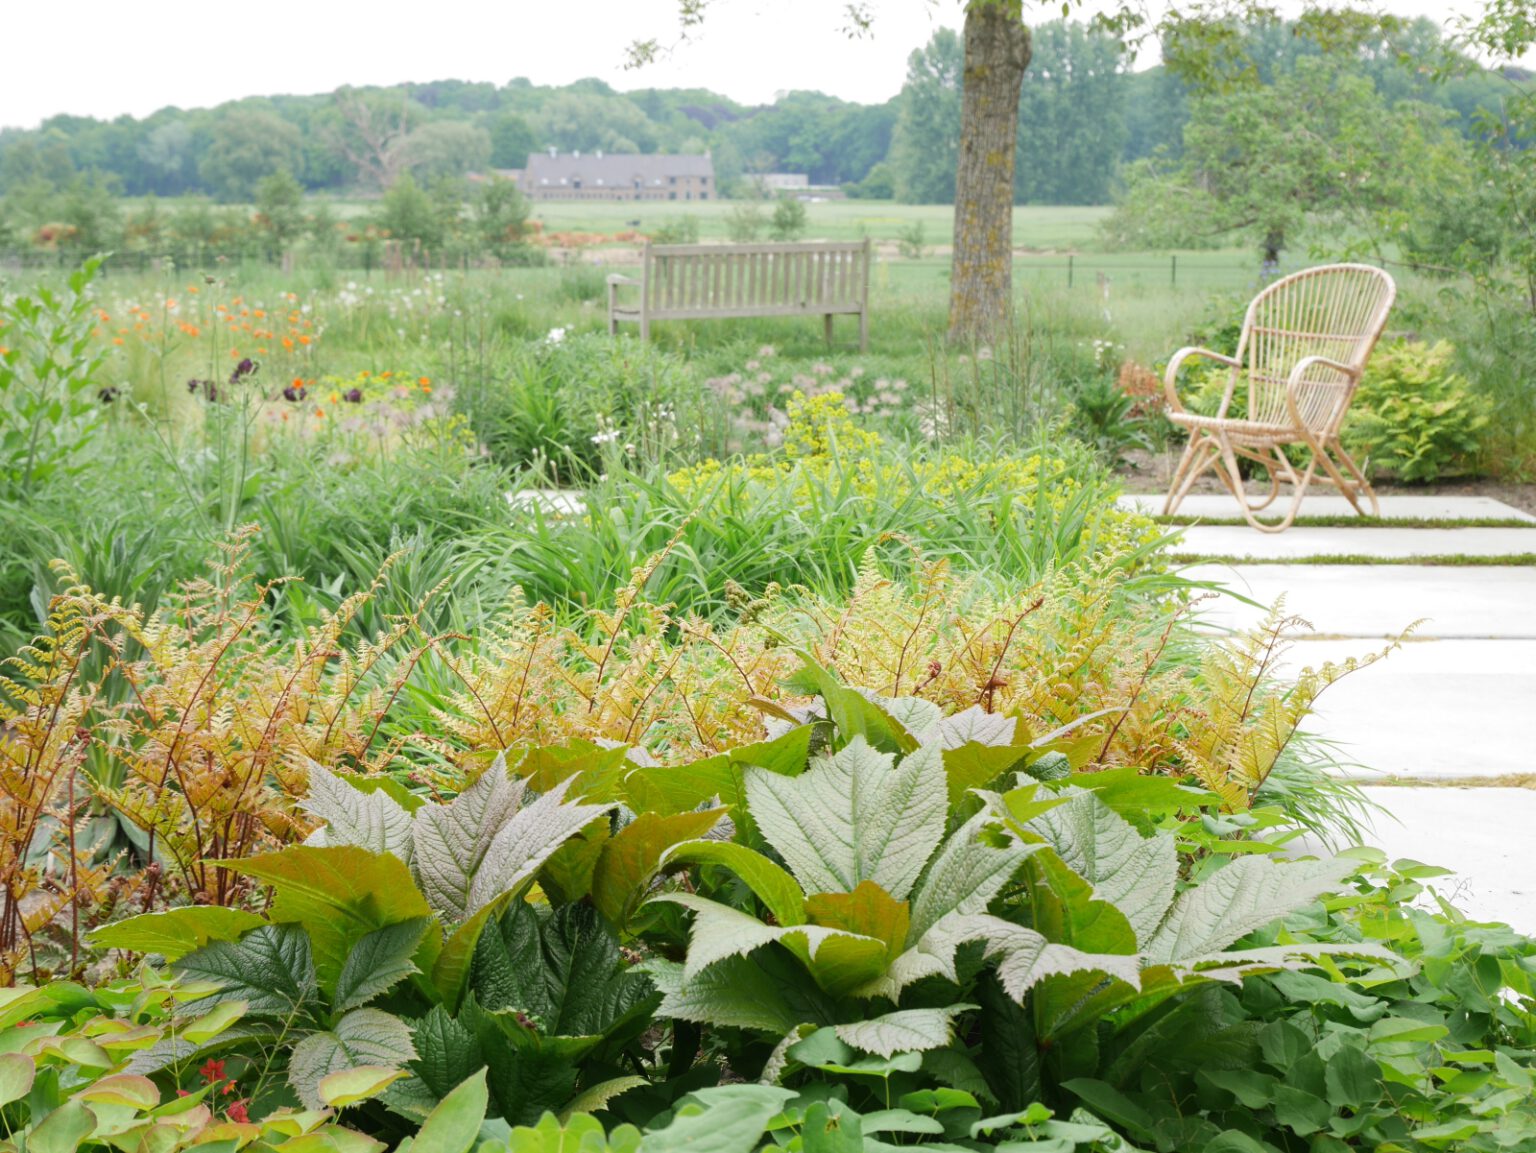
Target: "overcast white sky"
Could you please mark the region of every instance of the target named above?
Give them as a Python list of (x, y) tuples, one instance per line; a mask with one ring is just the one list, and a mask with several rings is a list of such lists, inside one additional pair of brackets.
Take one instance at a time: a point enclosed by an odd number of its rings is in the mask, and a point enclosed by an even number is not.
[[(770, 102), (778, 90), (815, 89), (860, 102), (882, 102), (900, 90), (907, 56), (941, 25), (959, 26), (961, 0), (874, 0), (874, 37), (852, 41), (840, 32), (842, 0), (713, 0), (705, 27), (666, 60), (635, 73), (623, 70), (624, 48), (638, 38), (675, 36), (677, 0), (452, 0), (364, 5), (353, 0), (267, 0), (257, 5), (181, 0), (126, 5), (117, 0), (69, 0), (67, 5), (11, 0), (3, 21), (5, 60), (0, 69), (0, 126), (33, 127), (52, 114), (142, 117), (164, 106), (202, 107), (249, 95), (325, 93), (343, 84), (366, 85), (453, 78), (501, 83), (522, 75), (540, 84), (561, 84), (593, 75), (617, 87), (706, 87), (745, 103)], [(1444, 20), (1477, 7), (1475, 0), (1377, 0), (1383, 10)], [(1040, 20), (1059, 13), (1058, 3), (1035, 3)]]

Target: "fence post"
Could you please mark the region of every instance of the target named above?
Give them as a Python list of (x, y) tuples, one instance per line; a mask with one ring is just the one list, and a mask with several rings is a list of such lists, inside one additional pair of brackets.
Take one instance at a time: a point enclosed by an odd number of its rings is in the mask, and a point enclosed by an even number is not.
[(1171, 255), (1171, 284), (1176, 286), (1177, 282), (1177, 254)]
[(1074, 275), (1074, 256), (1069, 253), (1068, 262), (1068, 286), (1070, 289), (1073, 285)]

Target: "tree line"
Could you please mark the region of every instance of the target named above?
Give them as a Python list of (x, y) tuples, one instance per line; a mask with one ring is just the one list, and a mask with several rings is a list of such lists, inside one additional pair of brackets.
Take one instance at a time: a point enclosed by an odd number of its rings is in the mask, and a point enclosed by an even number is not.
[[(252, 203), (263, 180), (282, 171), (307, 192), (383, 192), (407, 172), (421, 186), (485, 170), (521, 168), (532, 151), (712, 152), (721, 186), (728, 194), (750, 195), (757, 172), (804, 171), (815, 185), (844, 185), (851, 195), (945, 204), (954, 198), (963, 47), (956, 32), (942, 28), (910, 58), (901, 94), (881, 105), (863, 105), (814, 92), (788, 92), (770, 105), (750, 107), (704, 89), (653, 89), (619, 92), (598, 79), (549, 88), (519, 78), (504, 85), (445, 80), (386, 89), (343, 89), (321, 96), (252, 97), (209, 109), (164, 109), (143, 119), (55, 116), (33, 130), (0, 129), (0, 227), (25, 230), (50, 223), (36, 216), (72, 202), (77, 215), (92, 198), (199, 195), (230, 203)], [(1093, 204), (1109, 202), (1123, 175), (1151, 157), (1164, 164), (1180, 161), (1201, 105), (1186, 82), (1162, 67), (1133, 71), (1118, 39), (1079, 22), (1057, 21), (1036, 26), (1020, 99), (1015, 198), (1018, 203)], [(1437, 109), (1451, 130), (1469, 136), (1478, 132), (1478, 112), (1496, 106), (1509, 77), (1471, 67), (1447, 81), (1424, 63), (1446, 55), (1440, 28), (1425, 19), (1378, 51), (1353, 54), (1346, 73), (1388, 108), (1409, 102)], [(1279, 24), (1246, 28), (1243, 57), (1270, 88), (1320, 51)]]

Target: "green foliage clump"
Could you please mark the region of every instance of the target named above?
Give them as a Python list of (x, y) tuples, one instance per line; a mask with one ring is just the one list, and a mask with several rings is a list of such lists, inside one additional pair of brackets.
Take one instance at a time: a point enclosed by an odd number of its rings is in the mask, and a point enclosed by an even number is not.
[(1490, 406), (1452, 367), (1454, 349), (1444, 341), (1432, 345), (1415, 341), (1377, 347), (1366, 367), (1341, 434), (1346, 449), (1375, 471), (1385, 471), (1405, 482), (1423, 482), (1464, 474), (1472, 468), (1484, 444), (1491, 417)]

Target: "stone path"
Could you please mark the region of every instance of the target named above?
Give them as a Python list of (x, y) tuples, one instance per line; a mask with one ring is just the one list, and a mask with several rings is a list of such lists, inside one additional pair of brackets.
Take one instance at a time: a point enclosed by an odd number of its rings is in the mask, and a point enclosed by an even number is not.
[[(1186, 529), (1178, 552), (1192, 556), (1252, 558), (1236, 563), (1195, 563), (1185, 573), (1228, 589), (1204, 606), (1202, 620), (1211, 629), (1244, 627), (1263, 617), (1269, 605), (1283, 594), (1287, 613), (1303, 618), (1286, 659), (1292, 669), (1374, 651), (1417, 621), (1421, 622), (1408, 641), (1385, 661), (1344, 679), (1326, 692), (1308, 729), (1334, 744), (1341, 762), (1383, 812), (1372, 819), (1371, 840), (1390, 854), (1457, 870), (1436, 886), (1474, 918), (1503, 920), (1536, 935), (1536, 565), (1415, 565), (1414, 557), (1524, 557), (1536, 553), (1536, 519), (1486, 497), (1383, 497), (1382, 519), (1526, 521), (1533, 527), (1297, 527), (1280, 534), (1262, 534), (1237, 524), (1202, 524)], [(1230, 496), (1189, 497), (1180, 513), (1229, 521), (1237, 511)], [(1342, 497), (1309, 497), (1302, 515), (1322, 518), (1347, 513)], [(1284, 563), (1292, 558), (1378, 557), (1377, 564)], [(1161, 498), (1129, 497), (1123, 503), (1159, 511)]]

